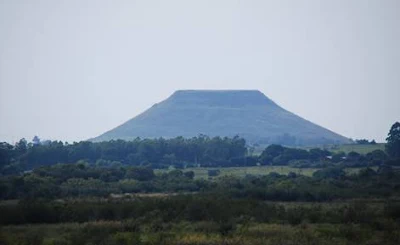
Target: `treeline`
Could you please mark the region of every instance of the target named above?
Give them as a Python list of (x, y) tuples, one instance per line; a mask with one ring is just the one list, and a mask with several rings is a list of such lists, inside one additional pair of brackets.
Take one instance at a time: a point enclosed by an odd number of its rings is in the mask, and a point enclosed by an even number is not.
[(163, 168), (173, 165), (181, 168), (185, 166), (228, 166), (235, 162), (239, 161), (244, 162), (247, 150), (244, 139), (238, 137), (230, 138), (200, 136), (188, 139), (181, 137), (170, 139), (142, 139), (138, 138), (132, 141), (126, 141), (120, 140), (95, 143), (86, 141), (70, 144), (57, 141), (43, 143), (29, 144), (23, 139), (13, 146), (7, 143), (0, 143), (0, 168), (2, 174), (13, 174), (43, 166), (53, 165), (59, 163), (75, 163), (81, 160), (91, 163), (95, 163), (102, 165), (122, 164), (127, 165), (138, 166), (151, 165), (152, 168)]
[(345, 167), (363, 167), (384, 165), (400, 166), (400, 160), (391, 158), (383, 151), (381, 150), (375, 150), (366, 154), (361, 154), (353, 151), (348, 153), (340, 152), (331, 152), (325, 149), (315, 148), (308, 150), (293, 148), (289, 148), (279, 145), (270, 145), (263, 151), (258, 160), (263, 165), (289, 165), (298, 168), (318, 168), (338, 166)]
[(335, 167), (322, 169), (314, 172), (312, 178), (291, 172), (287, 175), (273, 173), (263, 176), (248, 175), (243, 178), (228, 176), (223, 176), (208, 180), (196, 179), (193, 171), (174, 170), (157, 174), (150, 167), (137, 167), (125, 166), (101, 167), (80, 163), (78, 164), (60, 164), (39, 168), (23, 175), (0, 177), (0, 199), (14, 199), (31, 200), (43, 198), (47, 199), (83, 197), (109, 197), (113, 195), (123, 195), (127, 193), (191, 193), (195, 192), (204, 193), (216, 193), (221, 196), (226, 195), (230, 197), (277, 201), (325, 201), (329, 200), (368, 197), (387, 197), (400, 195), (400, 173), (391, 167), (384, 165), (375, 170), (368, 168), (362, 169), (358, 174), (347, 175), (342, 168)]
[(383, 164), (395, 166), (400, 166), (400, 160), (391, 158), (382, 150), (376, 150), (364, 155), (354, 152), (346, 154), (342, 152), (336, 153), (318, 148), (308, 150), (293, 148), (289, 148), (279, 145), (269, 145), (259, 157), (251, 154), (252, 149), (247, 147), (244, 139), (238, 137), (226, 138), (201, 136), (188, 139), (180, 137), (172, 139), (137, 139), (133, 141), (126, 141), (120, 140), (95, 143), (86, 141), (70, 144), (57, 141), (33, 144), (28, 144), (25, 140), (21, 140), (13, 146), (7, 143), (0, 143), (0, 175), (9, 175), (16, 174), (43, 166), (53, 165), (59, 163), (75, 163), (82, 161), (99, 166), (125, 165), (134, 166), (148, 166), (152, 168), (166, 168), (173, 166), (180, 169), (188, 167), (222, 167), (268, 165), (288, 165), (298, 168), (317, 168), (337, 166), (350, 167), (378, 166)]
[(80, 163), (78, 164), (59, 164), (51, 166), (38, 168), (21, 176), (8, 176), (0, 177), (0, 199), (28, 199), (45, 198), (49, 199), (65, 197), (82, 197), (95, 196), (106, 197), (112, 194), (135, 193), (164, 192), (195, 192), (204, 189), (208, 189), (207, 185), (211, 184), (202, 180), (194, 180), (194, 172), (183, 172), (179, 170), (173, 171), (159, 175), (155, 175), (153, 169), (146, 167), (130, 167), (124, 166), (102, 167), (90, 166)]

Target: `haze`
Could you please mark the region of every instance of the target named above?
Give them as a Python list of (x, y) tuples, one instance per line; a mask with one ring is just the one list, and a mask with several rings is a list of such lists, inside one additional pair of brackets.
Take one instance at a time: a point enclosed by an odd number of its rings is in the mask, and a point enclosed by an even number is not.
[(383, 142), (391, 125), (400, 119), (400, 0), (351, 0), (320, 1), (314, 0), (266, 1), (112, 1), (0, 0), (0, 141), (14, 142), (23, 137), (29, 140), (36, 134), (43, 139), (56, 139), (66, 141), (78, 141), (97, 136), (131, 118), (180, 89), (258, 89), (284, 108), (306, 119), (352, 139), (367, 138)]

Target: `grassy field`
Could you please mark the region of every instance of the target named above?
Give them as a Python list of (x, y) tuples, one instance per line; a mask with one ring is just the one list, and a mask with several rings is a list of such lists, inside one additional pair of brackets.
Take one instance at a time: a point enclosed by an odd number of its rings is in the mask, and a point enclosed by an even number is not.
[[(172, 229), (161, 232), (145, 227), (150, 231), (126, 231), (124, 222), (100, 221), (81, 224), (74, 223), (62, 224), (48, 224), (4, 227), (2, 230), (5, 244), (33, 244), (37, 245), (58, 244), (107, 244), (111, 245), (126, 244), (140, 244), (153, 245), (157, 244), (206, 245), (215, 245), (220, 244), (235, 245), (250, 244), (248, 245), (275, 244), (289, 245), (300, 244), (310, 245), (321, 244), (327, 245), (356, 244), (394, 244), (399, 235), (394, 230), (392, 237), (387, 237), (386, 233), (380, 232), (364, 226), (352, 224), (339, 225), (331, 224), (306, 224), (295, 226), (284, 224), (259, 224), (255, 223), (243, 225), (237, 225), (236, 230), (224, 236), (217, 231), (218, 225), (208, 222), (194, 223), (168, 224)], [(15, 236), (8, 235), (13, 233)], [(208, 226), (213, 228), (204, 228)]]
[(333, 146), (326, 148), (329, 150), (335, 152), (343, 152), (348, 153), (352, 151), (357, 152), (361, 154), (365, 154), (371, 152), (375, 150), (385, 150), (385, 144), (383, 143), (377, 143), (379, 144), (367, 145), (356, 144), (342, 145)]
[[(255, 166), (251, 167), (238, 167), (216, 168), (188, 168), (182, 171), (186, 172), (189, 171), (194, 171), (196, 179), (208, 179), (208, 170), (214, 170), (218, 169), (221, 173), (216, 177), (226, 176), (230, 176), (243, 177), (247, 175), (254, 175), (256, 176), (267, 175), (272, 172), (276, 172), (277, 173), (286, 175), (291, 172), (307, 176), (312, 176), (313, 173), (319, 169), (315, 168), (294, 168), (287, 166)], [(356, 173), (362, 168), (349, 168), (345, 170), (349, 174)], [(160, 174), (169, 170), (155, 170), (155, 174)]]
[[(314, 148), (317, 148), (326, 149), (332, 152), (343, 152), (348, 153), (352, 151), (353, 151), (357, 152), (361, 154), (365, 154), (371, 152), (375, 150), (385, 150), (385, 143), (379, 143), (375, 144), (367, 144), (369, 145), (361, 144), (357, 144), (335, 145), (323, 145), (315, 146), (299, 147), (299, 148), (307, 150)], [(263, 145), (255, 148), (253, 155), (261, 155), (262, 151), (269, 145)]]
[[(9, 225), (0, 227), (0, 244), (63, 245), (72, 244), (76, 245), (93, 244), (108, 245), (133, 244), (154, 245), (158, 244), (203, 245), (215, 245), (219, 244), (232, 245), (259, 245), (263, 244), (300, 245), (349, 245), (368, 244), (372, 245), (383, 244), (398, 244), (400, 237), (399, 224), (392, 220), (385, 218), (383, 210), (386, 201), (362, 200), (351, 203), (344, 202), (308, 203), (279, 203), (280, 207), (277, 212), (286, 212), (279, 218), (274, 216), (266, 222), (259, 222), (243, 217), (233, 217), (236, 222), (217, 222), (209, 220), (197, 221), (190, 221), (184, 220), (173, 222), (163, 222), (158, 219), (150, 218), (138, 220), (131, 219), (121, 220), (101, 220), (79, 223)], [(337, 222), (333, 214), (337, 212), (345, 216), (337, 218), (343, 222)], [(344, 222), (345, 220), (354, 218), (353, 214), (360, 218), (355, 222)], [(300, 212), (302, 221), (297, 219)], [(347, 212), (341, 213), (344, 208)], [(370, 218), (375, 219), (371, 223)], [(329, 221), (330, 217), (335, 219)]]

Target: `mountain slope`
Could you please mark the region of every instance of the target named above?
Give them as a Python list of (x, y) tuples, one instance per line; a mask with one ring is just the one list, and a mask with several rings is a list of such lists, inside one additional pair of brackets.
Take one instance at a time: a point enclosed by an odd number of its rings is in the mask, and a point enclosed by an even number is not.
[(167, 138), (180, 136), (191, 137), (203, 134), (210, 136), (233, 136), (238, 135), (245, 138), (248, 142), (265, 144), (276, 143), (290, 145), (305, 145), (335, 143), (349, 143), (348, 139), (344, 137), (308, 121), (294, 114), (283, 109), (259, 91), (253, 90), (181, 90), (176, 92), (167, 99), (153, 106), (144, 112), (121, 125), (91, 140), (102, 141), (114, 139), (120, 139), (131, 140), (137, 137), (146, 138), (163, 137)]

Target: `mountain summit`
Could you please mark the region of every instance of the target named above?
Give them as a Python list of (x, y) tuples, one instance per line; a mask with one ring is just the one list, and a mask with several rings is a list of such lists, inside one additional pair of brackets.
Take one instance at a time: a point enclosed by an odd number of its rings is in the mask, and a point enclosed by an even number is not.
[(178, 90), (167, 99), (157, 104), (123, 124), (91, 140), (102, 141), (116, 139), (132, 140), (137, 137), (146, 138), (156, 138), (161, 137), (168, 138), (180, 136), (187, 137), (193, 137), (202, 134), (209, 136), (226, 136), (231, 137), (238, 135), (244, 138), (250, 143), (269, 144), (274, 143), (288, 145), (310, 145), (338, 143), (348, 143), (349, 139), (310, 122), (282, 108), (258, 90)]

